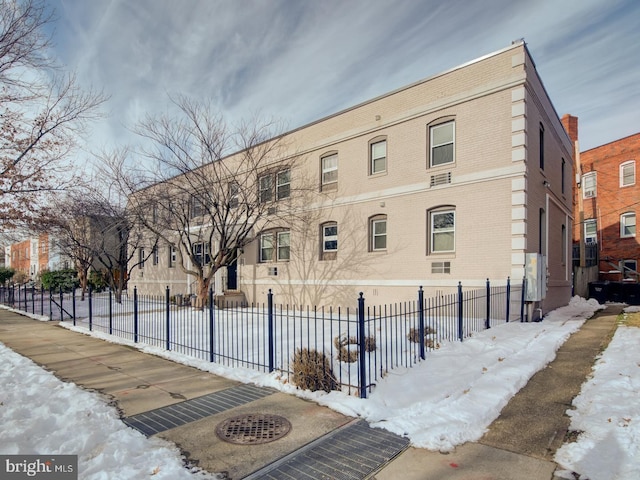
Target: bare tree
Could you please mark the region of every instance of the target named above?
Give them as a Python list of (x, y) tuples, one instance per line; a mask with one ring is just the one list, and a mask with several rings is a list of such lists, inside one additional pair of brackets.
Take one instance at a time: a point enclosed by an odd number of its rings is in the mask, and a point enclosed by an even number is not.
[(126, 209), (126, 202), (119, 193), (118, 189), (110, 188), (109, 180), (97, 173), (83, 185), (78, 186), (57, 199), (47, 208), (42, 210), (38, 224), (40, 229), (51, 234), (55, 243), (62, 253), (73, 260), (82, 290), (83, 299), (87, 289), (90, 271), (100, 272), (115, 295), (116, 302), (120, 302), (132, 269), (150, 257), (152, 251), (144, 258), (136, 260), (135, 253), (142, 242), (147, 242), (149, 237), (133, 227), (134, 219)]
[(99, 115), (98, 109), (106, 99), (102, 94), (82, 91), (78, 86), (74, 75), (60, 75), (47, 53), (51, 41), (44, 33), (44, 27), (53, 21), (51, 15), (47, 13), (44, 2), (37, 0), (0, 0), (0, 224), (12, 225), (28, 219), (47, 193), (64, 189), (74, 183), (69, 155), (77, 145), (79, 138), (88, 122)]
[(290, 206), (293, 193), (291, 183), (294, 155), (286, 156), (282, 137), (276, 135), (274, 122), (264, 123), (254, 120), (233, 129), (208, 105), (181, 97), (173, 100), (179, 111), (179, 116), (149, 117), (139, 125), (137, 132), (155, 147), (143, 153), (154, 166), (146, 188), (139, 189), (129, 197), (129, 211), (134, 212), (139, 227), (154, 239), (161, 239), (163, 243), (175, 247), (178, 266), (192, 278), (198, 306), (204, 305), (211, 282), (216, 272), (235, 261), (240, 250), (255, 238), (258, 228), (262, 229), (286, 213)]

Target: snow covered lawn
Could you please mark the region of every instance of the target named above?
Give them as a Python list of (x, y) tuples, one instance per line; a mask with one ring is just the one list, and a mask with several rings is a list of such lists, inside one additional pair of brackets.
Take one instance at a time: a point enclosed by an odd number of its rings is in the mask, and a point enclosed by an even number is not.
[[(593, 369), (593, 377), (584, 384), (579, 395), (572, 401), (575, 409), (567, 412), (571, 419), (571, 430), (580, 432), (575, 442), (565, 444), (556, 453), (555, 459), (565, 470), (561, 475), (567, 479), (612, 480), (627, 480), (640, 478), (640, 350), (640, 328), (619, 326), (609, 346), (599, 359)], [(625, 312), (638, 312), (639, 308), (627, 308)], [(576, 472), (581, 475), (577, 478), (571, 472)]]

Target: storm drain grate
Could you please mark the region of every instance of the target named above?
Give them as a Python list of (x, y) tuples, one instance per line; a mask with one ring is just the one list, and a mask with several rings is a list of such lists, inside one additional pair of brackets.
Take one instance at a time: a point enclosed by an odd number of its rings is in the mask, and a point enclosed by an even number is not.
[(128, 425), (144, 434), (149, 436), (199, 420), (248, 403), (273, 394), (275, 390), (246, 384), (234, 387), (182, 402), (124, 418), (123, 421)]
[(291, 424), (287, 419), (281, 416), (265, 414), (248, 414), (230, 418), (220, 423), (216, 428), (216, 433), (219, 438), (227, 442), (236, 444), (249, 445), (262, 444), (271, 442), (283, 437), (288, 434), (291, 429)]
[(386, 464), (409, 446), (409, 440), (382, 429), (373, 429), (363, 420), (359, 420), (328, 434), (305, 447), (248, 476), (243, 480), (269, 479), (274, 480), (315, 480), (319, 479), (356, 480), (367, 478)]

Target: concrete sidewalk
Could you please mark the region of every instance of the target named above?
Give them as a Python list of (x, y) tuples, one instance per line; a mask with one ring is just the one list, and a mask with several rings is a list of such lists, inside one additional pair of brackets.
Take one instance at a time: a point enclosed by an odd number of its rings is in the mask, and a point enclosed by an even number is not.
[[(100, 394), (109, 402), (118, 408), (125, 418), (217, 392), (233, 391), (242, 384), (121, 345), (110, 343), (60, 327), (57, 322), (43, 322), (30, 319), (0, 308), (0, 342), (55, 374), (59, 378)], [(242, 478), (354, 420), (326, 408), (294, 396), (273, 391), (267, 395), (183, 426), (162, 432), (159, 436), (176, 443), (191, 462), (210, 472), (225, 473), (232, 479)], [(292, 427), (288, 435), (277, 441), (260, 445), (236, 445), (224, 442), (217, 437), (215, 431), (216, 426), (229, 417), (246, 413), (280, 415), (287, 419)]]
[[(423, 449), (408, 448), (376, 472), (362, 477), (320, 474), (309, 465), (309, 471), (292, 477), (266, 472), (265, 467), (278, 464), (324, 440), (333, 445), (338, 441), (334, 434), (352, 427), (355, 421), (329, 409), (290, 395), (247, 386), (124, 346), (106, 342), (59, 327), (56, 322), (38, 322), (0, 308), (0, 341), (18, 353), (27, 357), (63, 379), (99, 393), (120, 410), (127, 423), (146, 418), (155, 426), (150, 432), (176, 443), (190, 460), (207, 471), (226, 473), (229, 479), (252, 478), (360, 478), (420, 480), (424, 479), (551, 480), (556, 466), (552, 459), (555, 451), (563, 442), (570, 421), (565, 413), (589, 373), (596, 357), (609, 340), (621, 308), (611, 306), (589, 320), (558, 350), (556, 359), (533, 377), (525, 387), (515, 395), (479, 442), (465, 444), (448, 453), (431, 452)], [(249, 446), (231, 444), (218, 439), (215, 428), (228, 418), (250, 414), (282, 415), (292, 426), (289, 434), (274, 442)], [(174, 419), (182, 414), (169, 412), (171, 406), (184, 409), (195, 399), (207, 398), (211, 397), (216, 410), (183, 425), (157, 426), (151, 419), (154, 411)]]
[(570, 419), (565, 413), (571, 407), (573, 398), (579, 394), (582, 384), (590, 373), (596, 357), (606, 347), (617, 325), (617, 318), (623, 309), (619, 306), (610, 306), (590, 319), (558, 349), (555, 360), (531, 378), (526, 386), (514, 396), (478, 443), (467, 443), (446, 454), (419, 449), (409, 449), (375, 475), (376, 480), (433, 480), (438, 479), (463, 480), (551, 480), (557, 465), (553, 461), (554, 453), (563, 443), (569, 427)]

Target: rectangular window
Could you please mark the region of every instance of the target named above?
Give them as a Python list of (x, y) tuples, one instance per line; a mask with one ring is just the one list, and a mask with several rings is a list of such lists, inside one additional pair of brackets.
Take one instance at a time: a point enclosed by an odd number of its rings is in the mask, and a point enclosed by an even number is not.
[(169, 248), (169, 259), (168, 266), (171, 268), (175, 267), (177, 258), (177, 249), (175, 245), (170, 245)]
[(386, 140), (382, 140), (377, 142), (370, 145), (370, 173), (373, 174), (381, 173), (386, 171), (387, 144)]
[(455, 251), (455, 211), (440, 211), (431, 213), (431, 252), (436, 253), (451, 252)]
[(386, 250), (387, 246), (387, 223), (386, 219), (382, 219), (378, 220), (373, 220), (371, 224), (372, 236), (372, 250), (375, 251)]
[(290, 260), (290, 231), (285, 231), (283, 232), (279, 232), (277, 237), (278, 247), (278, 261), (285, 260)]
[(275, 246), (274, 243), (274, 234), (263, 234), (260, 238), (260, 261), (263, 262), (273, 261), (274, 259)]
[(620, 186), (623, 187), (630, 186), (635, 184), (635, 161), (630, 161), (624, 163), (620, 165)]
[(259, 190), (260, 202), (263, 203), (269, 202), (273, 200), (273, 178), (271, 175), (268, 175), (260, 177), (259, 182)]
[(279, 172), (276, 176), (276, 199), (279, 200), (290, 197), (290, 170), (284, 170), (286, 171)]
[(636, 215), (632, 212), (621, 214), (620, 221), (620, 235), (622, 238), (631, 237), (635, 237), (636, 233)]
[(337, 183), (338, 179), (338, 154), (333, 154), (328, 156), (322, 157), (321, 161), (322, 171), (322, 185), (325, 186)]
[(138, 251), (138, 268), (140, 269), (144, 269), (145, 255), (146, 257), (144, 247), (140, 247)]
[(565, 176), (566, 176), (565, 172), (566, 166), (566, 162), (564, 158), (562, 158), (561, 161), (561, 193), (564, 194), (565, 192)]
[(454, 121), (431, 127), (430, 130), (430, 164), (432, 167), (449, 163), (453, 163), (455, 159), (454, 151), (455, 141), (455, 123)]
[(236, 208), (239, 204), (239, 192), (240, 188), (238, 182), (231, 182), (228, 186), (228, 194), (229, 208)]
[(207, 265), (211, 262), (210, 251), (210, 243), (206, 242), (202, 242), (193, 244), (193, 251), (195, 259), (199, 266), (203, 266)]
[(544, 170), (544, 165), (545, 161), (544, 154), (544, 150), (545, 146), (544, 141), (544, 128), (542, 124), (540, 124), (539, 135), (539, 163), (540, 169)]
[(287, 230), (274, 233), (266, 233), (261, 235), (260, 240), (260, 262), (287, 261), (290, 259), (290, 232)]
[(196, 218), (202, 216), (204, 213), (204, 207), (202, 201), (198, 198), (194, 196), (191, 197), (190, 208), (190, 217), (192, 218)]
[(584, 233), (585, 243), (597, 243), (597, 223), (595, 219), (589, 219), (585, 220), (584, 227)]
[(154, 246), (153, 248), (152, 257), (152, 261), (153, 265), (158, 265), (159, 261), (159, 254), (157, 246)]
[(596, 172), (590, 172), (582, 176), (582, 180), (583, 198), (595, 198), (597, 193), (596, 188)]
[(338, 228), (336, 224), (323, 226), (323, 252), (336, 252), (338, 248)]
[(561, 243), (560, 247), (561, 251), (561, 262), (563, 265), (566, 264), (567, 250), (567, 230), (565, 225), (561, 225)]

